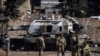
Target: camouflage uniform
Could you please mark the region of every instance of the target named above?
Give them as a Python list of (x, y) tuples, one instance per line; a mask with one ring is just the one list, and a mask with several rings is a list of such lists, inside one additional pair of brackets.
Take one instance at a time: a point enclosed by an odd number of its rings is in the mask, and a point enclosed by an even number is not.
[(90, 56), (91, 49), (90, 48), (89, 44), (85, 42), (85, 44), (83, 48), (83, 56)]
[(90, 56), (91, 49), (90, 48), (89, 44), (88, 44), (85, 42), (83, 47), (82, 50), (81, 56)]
[(39, 52), (39, 56), (41, 56), (44, 48), (45, 48), (45, 43), (43, 37), (44, 36), (40, 36), (37, 40), (37, 44)]
[(77, 50), (78, 52), (77, 48), (78, 50), (77, 46), (78, 48), (78, 42), (73, 38), (75, 38), (77, 37), (72, 37), (73, 39), (72, 40), (72, 56), (77, 56)]
[(63, 36), (63, 35), (57, 38), (57, 40), (56, 45), (57, 43), (58, 51), (57, 56), (59, 56), (60, 51), (62, 54), (62, 56), (66, 55), (64, 53), (64, 49), (66, 45), (66, 40)]

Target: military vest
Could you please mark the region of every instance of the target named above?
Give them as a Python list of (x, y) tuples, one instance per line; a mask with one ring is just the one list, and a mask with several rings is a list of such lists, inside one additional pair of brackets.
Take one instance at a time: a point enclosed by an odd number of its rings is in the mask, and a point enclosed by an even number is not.
[(65, 44), (65, 38), (64, 37), (62, 38), (58, 38), (58, 45), (60, 46), (64, 46)]

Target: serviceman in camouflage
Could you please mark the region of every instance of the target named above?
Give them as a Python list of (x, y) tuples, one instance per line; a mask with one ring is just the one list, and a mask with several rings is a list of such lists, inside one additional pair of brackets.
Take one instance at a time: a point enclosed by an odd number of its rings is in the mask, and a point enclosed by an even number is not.
[(66, 40), (64, 36), (63, 35), (62, 33), (61, 36), (58, 37), (57, 40), (56, 44), (58, 48), (58, 51), (57, 56), (59, 56), (60, 51), (62, 54), (62, 56), (65, 56), (64, 51), (65, 46), (66, 48)]
[(83, 53), (81, 56), (90, 56), (91, 50), (89, 44), (86, 42), (84, 42), (84, 45), (82, 49)]
[(75, 34), (72, 34), (72, 44), (71, 42), (72, 46), (72, 56), (77, 56), (77, 53), (78, 49), (77, 51), (78, 47), (77, 49), (78, 45), (78, 41), (76, 39)]
[(2, 46), (2, 50), (3, 48), (6, 52), (7, 51), (9, 46), (10, 40), (10, 39), (7, 34), (6, 34), (2, 36), (1, 38)]
[(40, 35), (40, 36), (37, 40), (37, 44), (39, 52), (39, 56), (42, 56), (43, 49), (45, 48), (45, 42), (43, 36), (44, 35)]
[(10, 45), (10, 39), (8, 35), (7, 34), (3, 34), (5, 35), (2, 35), (1, 39), (2, 45), (1, 44), (3, 51), (4, 49), (7, 53), (7, 56), (9, 51)]
[(81, 56), (90, 56), (91, 50), (89, 44), (85, 41), (81, 46)]

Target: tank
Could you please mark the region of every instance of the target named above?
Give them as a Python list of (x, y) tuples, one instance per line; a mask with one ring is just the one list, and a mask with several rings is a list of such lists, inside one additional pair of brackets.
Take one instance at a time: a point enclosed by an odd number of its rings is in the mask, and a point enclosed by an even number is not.
[(64, 34), (68, 34), (69, 30), (74, 30), (72, 29), (73, 27), (73, 26), (72, 22), (71, 22), (66, 19), (62, 19), (64, 18), (60, 19), (56, 19), (42, 20), (34, 20), (31, 24), (28, 30), (28, 35), (24, 37), (25, 42), (30, 43), (36, 43), (36, 41), (39, 36), (39, 34), (42, 34), (44, 37), (46, 43), (57, 43), (55, 42), (58, 36), (58, 35), (63, 33)]

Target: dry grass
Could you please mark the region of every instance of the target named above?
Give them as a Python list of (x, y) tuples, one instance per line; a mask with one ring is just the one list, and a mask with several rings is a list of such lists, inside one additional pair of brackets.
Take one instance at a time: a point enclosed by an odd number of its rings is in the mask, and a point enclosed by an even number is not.
[(87, 31), (88, 35), (91, 39), (91, 40), (95, 42), (99, 42), (100, 43), (99, 39), (100, 41), (100, 28), (99, 30), (100, 24), (100, 20), (93, 19), (87, 18), (82, 18), (78, 20), (80, 20), (80, 21), (83, 25), (87, 25), (88, 29)]

